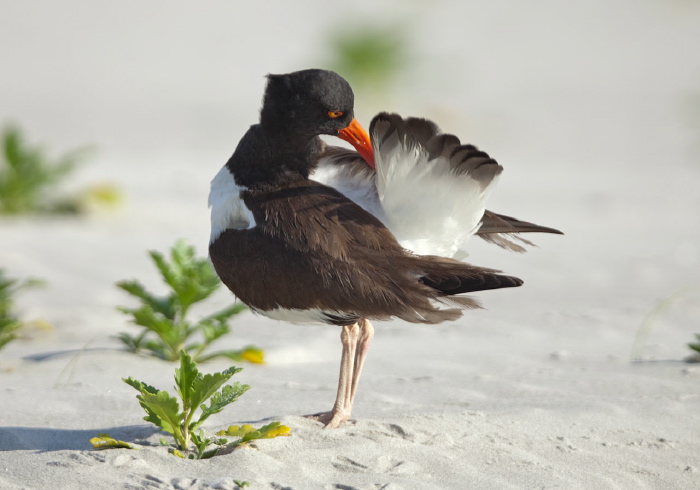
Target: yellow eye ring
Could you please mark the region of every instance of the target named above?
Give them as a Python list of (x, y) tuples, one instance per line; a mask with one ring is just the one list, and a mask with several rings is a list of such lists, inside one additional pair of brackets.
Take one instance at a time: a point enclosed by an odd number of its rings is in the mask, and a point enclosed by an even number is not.
[(344, 113), (341, 111), (328, 111), (328, 113), (327, 113), (330, 118), (336, 118), (341, 117)]

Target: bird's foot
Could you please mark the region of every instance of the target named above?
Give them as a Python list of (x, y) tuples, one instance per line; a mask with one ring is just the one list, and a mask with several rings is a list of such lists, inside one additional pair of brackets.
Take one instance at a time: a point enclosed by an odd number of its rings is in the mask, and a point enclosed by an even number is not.
[(342, 424), (350, 419), (350, 413), (346, 412), (342, 410), (333, 410), (331, 411), (318, 413), (316, 414), (307, 415), (304, 417), (316, 420), (324, 424), (324, 428), (327, 429), (337, 428)]

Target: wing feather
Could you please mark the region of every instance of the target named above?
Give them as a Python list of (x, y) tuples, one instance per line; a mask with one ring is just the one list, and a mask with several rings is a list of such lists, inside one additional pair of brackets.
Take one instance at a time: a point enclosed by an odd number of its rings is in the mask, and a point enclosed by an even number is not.
[(496, 161), (472, 145), (463, 145), (455, 135), (441, 133), (437, 125), (425, 119), (413, 118), (402, 119), (398, 114), (382, 113), (375, 117), (370, 125), (377, 175), (377, 190), (387, 225), (405, 247), (417, 253), (453, 256), (478, 229), (485, 209), (485, 202), (503, 168)]
[[(476, 300), (466, 298), (441, 301), (448, 296), (485, 289), (519, 286), (522, 281), (498, 274), (494, 270), (477, 267), (450, 259), (418, 256), (405, 251), (380, 221), (335, 190), (313, 181), (306, 180), (272, 189), (242, 191), (241, 196), (255, 217), (256, 227), (248, 229), (227, 229), (210, 247), (210, 255), (220, 277), (241, 300), (262, 312), (286, 310), (307, 310), (330, 311), (352, 318), (386, 319), (395, 316), (411, 322), (434, 323), (459, 317), (462, 309), (477, 307)], [(244, 265), (247, 272), (245, 278), (235, 275)], [(298, 284), (301, 289), (289, 288), (289, 284)]]

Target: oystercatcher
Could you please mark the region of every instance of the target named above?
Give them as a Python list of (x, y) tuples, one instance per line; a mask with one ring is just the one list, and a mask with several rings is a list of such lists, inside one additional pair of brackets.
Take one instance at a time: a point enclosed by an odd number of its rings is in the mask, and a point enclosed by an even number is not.
[[(336, 73), (313, 69), (282, 75), (269, 75), (258, 124), (253, 125), (242, 138), (232, 156), (212, 181), (209, 202), (211, 209), (210, 257), (219, 276), (226, 286), (255, 312), (275, 319), (298, 323), (322, 323), (341, 327), (342, 354), (337, 397), (332, 410), (315, 416), (330, 429), (349, 419), (364, 360), (373, 336), (372, 320), (386, 320), (396, 317), (414, 323), (437, 323), (458, 318), (465, 309), (479, 307), (477, 300), (462, 294), (476, 291), (520, 286), (522, 281), (494, 270), (475, 266), (451, 258), (416, 254), (405, 249), (380, 219), (334, 188), (309, 179), (326, 147), (318, 135), (336, 135), (357, 126), (353, 115), (354, 95), (348, 83)], [(482, 167), (498, 165), (488, 161), (474, 170), (478, 181)], [(381, 144), (393, 144), (388, 139)]]
[(338, 136), (355, 147), (357, 151), (326, 145), (310, 178), (335, 188), (382, 221), (405, 248), (415, 253), (466, 258), (466, 242), (473, 235), (512, 251), (525, 252), (523, 245), (535, 245), (519, 234), (535, 232), (562, 234), (561, 231), (486, 210), (485, 202), (504, 168), (486, 153), (469, 144), (463, 146), (455, 135), (442, 133), (438, 126), (430, 120), (415, 118), (403, 118), (396, 114), (381, 113), (374, 117), (370, 125), (370, 135), (355, 121), (347, 128), (339, 132)]

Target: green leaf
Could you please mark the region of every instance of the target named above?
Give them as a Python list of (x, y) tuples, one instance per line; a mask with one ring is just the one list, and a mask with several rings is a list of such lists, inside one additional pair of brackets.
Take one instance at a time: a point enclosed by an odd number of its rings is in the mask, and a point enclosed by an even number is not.
[(192, 404), (191, 401), (192, 396), (195, 390), (195, 382), (201, 375), (195, 363), (189, 355), (185, 351), (180, 351), (180, 368), (175, 370), (175, 377), (176, 389), (182, 400), (186, 411), (193, 406), (195, 407), (199, 404)]
[(160, 390), (152, 386), (137, 380), (132, 377), (127, 378), (122, 378), (123, 381), (136, 389), (141, 392), (145, 392), (153, 394), (157, 394)]
[(157, 340), (149, 339), (151, 340), (143, 341), (142, 348), (152, 353), (152, 355), (156, 357), (164, 360), (173, 362), (179, 360), (179, 355), (168, 344), (164, 343), (162, 339)]
[(194, 381), (190, 400), (192, 408), (200, 406), (203, 402), (209, 398), (240, 369), (233, 371), (230, 368), (220, 373), (207, 374), (199, 377)]
[(126, 347), (127, 351), (135, 353), (139, 351), (142, 347), (145, 335), (149, 332), (145, 329), (141, 334), (135, 337), (130, 335), (127, 333), (119, 333), (118, 335), (114, 336), (123, 343)]
[(243, 394), (250, 389), (249, 385), (237, 382), (232, 385), (227, 385), (223, 387), (221, 391), (213, 394), (209, 405), (202, 404), (200, 407), (202, 413), (195, 426), (199, 427), (209, 416), (222, 411), (224, 407), (234, 402)]
[(162, 391), (155, 395), (144, 393), (138, 396), (142, 406), (149, 415), (143, 419), (149, 421), (160, 427), (165, 431), (170, 433), (183, 445), (180, 439), (182, 433), (181, 426), (182, 416), (177, 399), (171, 396), (166, 391)]
[(206, 447), (212, 443), (211, 439), (206, 437), (204, 431), (200, 429), (199, 433), (192, 433), (192, 440), (195, 446), (197, 458), (200, 459), (204, 459)]
[(181, 301), (185, 310), (190, 305), (208, 297), (220, 287), (221, 283), (213, 267), (207, 258), (199, 259), (195, 257), (195, 249), (183, 240), (179, 240), (171, 250), (172, 266), (177, 278), (177, 285), (173, 287)]
[(211, 344), (213, 342), (224, 335), (230, 332), (230, 327), (225, 323), (215, 323), (207, 321), (201, 321), (197, 323), (197, 327), (201, 332), (204, 338), (205, 345)]
[(178, 286), (177, 275), (165, 259), (162, 253), (153, 250), (148, 252), (160, 273), (164, 281), (176, 292)]
[(91, 438), (89, 442), (93, 445), (93, 448), (97, 450), (114, 448), (138, 449), (138, 448), (129, 443), (120, 440), (116, 440), (106, 433), (99, 433), (97, 437)]
[(147, 414), (144, 420), (151, 422), (174, 436), (179, 444), (183, 444), (185, 439), (181, 429), (181, 425), (183, 418), (178, 401), (167, 392), (158, 390), (151, 386), (129, 377), (122, 380), (140, 392), (137, 398)]
[(132, 314), (134, 323), (145, 327), (162, 337), (167, 337), (175, 328), (173, 321), (161, 315), (158, 315), (149, 305), (144, 305), (136, 309), (125, 309), (121, 310)]
[(183, 240), (178, 240), (171, 250), (171, 263), (167, 262), (163, 256), (157, 252), (150, 252), (166, 283), (170, 285), (180, 301), (184, 312), (194, 303), (205, 299), (220, 287), (220, 281), (208, 259), (199, 259), (195, 257), (195, 249)]
[(177, 313), (175, 299), (172, 295), (164, 297), (159, 297), (152, 294), (146, 290), (144, 286), (134, 279), (129, 281), (121, 281), (116, 283), (117, 286), (132, 295), (142, 300), (147, 305), (151, 307), (156, 312), (160, 313), (170, 320), (174, 320)]

